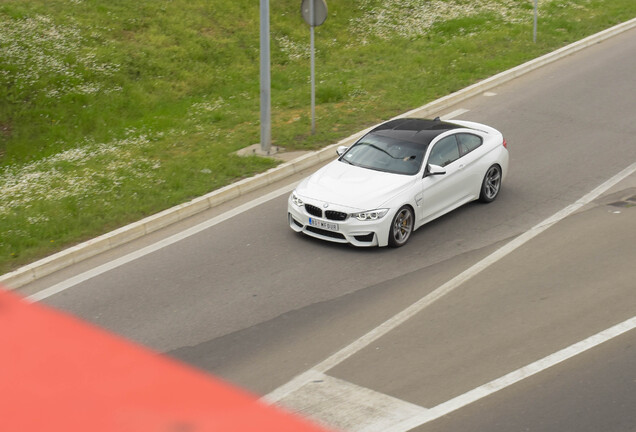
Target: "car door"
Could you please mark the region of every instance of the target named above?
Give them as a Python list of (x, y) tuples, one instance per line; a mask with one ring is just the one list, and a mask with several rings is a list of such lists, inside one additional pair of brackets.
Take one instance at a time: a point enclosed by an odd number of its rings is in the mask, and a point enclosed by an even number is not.
[(457, 137), (460, 149), (460, 157), (463, 167), (465, 181), (469, 185), (470, 189), (471, 198), (476, 199), (479, 195), (481, 189), (481, 185), (486, 167), (484, 167), (482, 159), (485, 153), (483, 145), (483, 138), (475, 133), (458, 133)]
[(460, 162), (460, 152), (456, 133), (442, 138), (433, 144), (426, 161), (426, 165), (435, 165), (441, 167), (445, 170), (444, 174), (429, 175), (425, 170), (421, 191), (416, 198), (419, 212), (418, 217), (420, 224), (427, 222), (455, 208), (466, 194), (462, 179), (462, 170), (463, 166)]

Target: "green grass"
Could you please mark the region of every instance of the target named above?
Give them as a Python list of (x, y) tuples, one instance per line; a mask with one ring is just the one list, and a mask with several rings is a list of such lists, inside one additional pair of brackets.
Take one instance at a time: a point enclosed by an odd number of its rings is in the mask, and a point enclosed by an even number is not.
[[(61, 249), (276, 165), (269, 159), (236, 157), (231, 153), (259, 141), (259, 2), (248, 0), (110, 0), (5, 0), (0, 3), (0, 274)], [(290, 149), (316, 149), (389, 117), (421, 105), (535, 57), (636, 16), (636, 3), (632, 0), (540, 0), (540, 24), (537, 44), (532, 43), (532, 1), (512, 0), (330, 0), (328, 21), (316, 29), (317, 133), (310, 135), (309, 30), (300, 16), (297, 0), (281, 0), (270, 3), (272, 60), (272, 143)]]

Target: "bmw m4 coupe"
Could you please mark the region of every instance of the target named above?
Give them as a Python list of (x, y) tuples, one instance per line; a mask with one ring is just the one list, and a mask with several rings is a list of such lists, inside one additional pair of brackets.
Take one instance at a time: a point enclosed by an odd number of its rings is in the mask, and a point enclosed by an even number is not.
[(494, 201), (498, 196), (508, 171), (509, 159), (507, 144), (502, 134), (494, 128), (479, 123), (459, 120), (449, 122), (438, 119), (400, 118), (380, 124), (349, 147), (340, 146), (337, 150), (338, 158), (302, 181), (288, 199), (288, 221), (291, 229), (319, 239), (358, 246), (403, 247), (417, 228), (471, 201), (478, 200), (487, 203)]

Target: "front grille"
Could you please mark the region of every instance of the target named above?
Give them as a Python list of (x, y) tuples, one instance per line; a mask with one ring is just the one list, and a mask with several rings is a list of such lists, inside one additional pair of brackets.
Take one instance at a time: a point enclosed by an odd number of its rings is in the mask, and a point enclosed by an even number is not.
[(343, 235), (339, 233), (321, 229), (316, 227), (311, 226), (307, 226), (305, 230), (310, 231), (323, 236), (339, 239), (345, 239), (344, 235)]
[(308, 213), (314, 216), (318, 217), (322, 217), (322, 210), (319, 208), (310, 204), (305, 204), (305, 208), (307, 212)]
[(327, 210), (325, 213), (325, 217), (330, 220), (341, 221), (343, 221), (347, 219), (348, 215), (347, 213), (336, 211), (331, 210)]

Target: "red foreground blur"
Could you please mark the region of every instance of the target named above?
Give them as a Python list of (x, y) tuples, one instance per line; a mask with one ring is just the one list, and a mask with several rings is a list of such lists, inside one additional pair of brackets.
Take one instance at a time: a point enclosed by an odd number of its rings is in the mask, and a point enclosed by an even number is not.
[(41, 432), (56, 432), (206, 432), (211, 431), (234, 432), (243, 431), (274, 432), (327, 432), (305, 420), (260, 402), (253, 396), (213, 377), (131, 343), (68, 315), (60, 313), (40, 304), (32, 304), (13, 294), (0, 289), (0, 431)]

